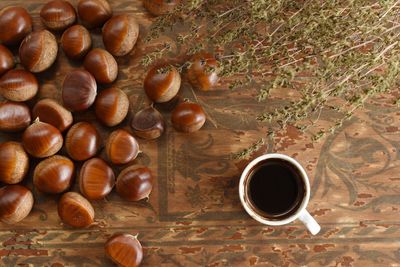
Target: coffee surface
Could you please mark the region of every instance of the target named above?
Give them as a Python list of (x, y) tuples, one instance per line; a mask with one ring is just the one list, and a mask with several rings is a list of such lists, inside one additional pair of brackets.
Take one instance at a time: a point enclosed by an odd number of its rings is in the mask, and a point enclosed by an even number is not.
[(270, 159), (261, 163), (253, 169), (249, 176), (248, 196), (252, 204), (261, 215), (268, 218), (279, 219), (292, 215), (299, 207), (304, 196), (304, 183), (298, 170), (290, 163), (286, 161), (278, 159)]

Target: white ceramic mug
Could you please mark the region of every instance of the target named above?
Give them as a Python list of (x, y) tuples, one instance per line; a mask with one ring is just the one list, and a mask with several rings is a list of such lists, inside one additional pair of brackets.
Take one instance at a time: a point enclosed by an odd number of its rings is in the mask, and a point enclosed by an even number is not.
[[(317, 234), (321, 230), (319, 225), (306, 209), (310, 196), (310, 186), (309, 179), (304, 169), (295, 159), (283, 154), (265, 154), (255, 159), (248, 164), (241, 175), (239, 187), (239, 194), (242, 205), (248, 214), (253, 218), (259, 222), (266, 225), (275, 226), (284, 225), (290, 223), (295, 220), (298, 219), (304, 223), (304, 224), (313, 235)], [(287, 217), (282, 219), (274, 220), (268, 218), (264, 216), (251, 205), (249, 200), (247, 187), (249, 183), (250, 174), (257, 165), (263, 162), (266, 162), (271, 159), (277, 159), (286, 161), (293, 166), (300, 175), (304, 185), (304, 195), (298, 208)]]

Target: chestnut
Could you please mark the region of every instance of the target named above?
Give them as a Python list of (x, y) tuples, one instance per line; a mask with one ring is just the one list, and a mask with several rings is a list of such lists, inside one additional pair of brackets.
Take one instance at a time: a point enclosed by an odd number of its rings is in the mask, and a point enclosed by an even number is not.
[(120, 123), (124, 120), (128, 112), (129, 108), (129, 100), (126, 94), (121, 90), (117, 88), (109, 88), (100, 92), (97, 97), (95, 104), (95, 112), (98, 119), (105, 125), (110, 127), (115, 126)]
[(152, 14), (156, 16), (158, 16), (166, 14), (172, 12), (176, 7), (176, 6), (180, 4), (180, 0), (144, 0), (143, 3), (144, 7)]
[(98, 200), (103, 198), (109, 194), (114, 186), (115, 182), (115, 176), (113, 171), (109, 165), (103, 160), (99, 158), (93, 158), (86, 161), (83, 165), (80, 171), (79, 178), (79, 184), (81, 193), (87, 198), (93, 200)]
[(42, 30), (33, 32), (26, 37), (22, 42), (19, 49), (19, 55), (21, 63), (25, 68), (32, 72), (37, 73), (47, 70), (55, 61), (57, 57), (58, 49), (58, 45), (55, 36), (50, 32), (46, 30)]
[(76, 13), (74, 8), (69, 2), (62, 0), (53, 0), (44, 5), (41, 10), (40, 15), (42, 22), (48, 29), (57, 31), (66, 29), (74, 23), (76, 19)]
[(31, 17), (25, 8), (17, 6), (11, 6), (3, 8), (0, 12), (0, 43), (7, 45), (16, 45), (20, 43), (32, 30), (32, 25), (33, 25)]
[(33, 183), (37, 190), (41, 191), (39, 192), (54, 194), (61, 193), (69, 189), (71, 185), (73, 180), (74, 168), (74, 164), (69, 158), (62, 156), (58, 155), (54, 155), (40, 162), (35, 168), (33, 176)]
[(54, 100), (52, 99), (42, 99), (36, 103), (32, 111), (33, 119), (39, 118), (40, 121), (48, 123), (55, 127), (61, 132), (68, 128), (72, 125), (73, 120), (72, 113), (66, 109)]
[(101, 27), (107, 20), (111, 18), (112, 14), (112, 10), (109, 4), (106, 0), (80, 0), (78, 4), (78, 14), (82, 24), (89, 28)]
[(138, 201), (145, 198), (148, 198), (152, 190), (153, 182), (153, 177), (151, 171), (146, 167), (141, 167), (131, 166), (124, 169), (119, 175), (117, 179), (116, 185), (116, 189), (119, 196), (126, 200), (131, 201)]
[(92, 40), (89, 31), (84, 27), (80, 25), (74, 25), (66, 30), (62, 35), (61, 40), (61, 45), (66, 56), (71, 59), (76, 60), (83, 58), (87, 54), (90, 49), (92, 45)]
[(73, 125), (69, 130), (66, 136), (66, 140), (65, 145), (67, 152), (70, 157), (75, 160), (80, 161), (86, 160), (96, 155), (99, 149), (101, 144), (99, 135), (95, 127), (91, 124), (87, 122), (80, 122)]
[(24, 132), (22, 138), (22, 142), (25, 150), (31, 155), (38, 158), (45, 158), (53, 155), (57, 153), (61, 148), (63, 144), (63, 138), (59, 130), (50, 124), (38, 121), (36, 121), (28, 127)]
[(176, 130), (189, 133), (199, 130), (204, 124), (206, 120), (206, 116), (204, 111), (202, 107), (198, 104), (189, 102), (183, 102), (178, 104), (172, 112), (171, 117), (172, 124)]
[(137, 40), (139, 33), (139, 26), (135, 18), (130, 14), (120, 14), (113, 17), (106, 22), (103, 27), (103, 42), (105, 47), (112, 55), (117, 56), (123, 56), (128, 54), (133, 48)]
[(39, 86), (38, 80), (36, 78), (33, 74), (27, 71), (19, 69), (13, 69), (4, 74), (0, 79), (0, 91), (3, 97), (10, 100), (20, 102), (26, 101), (31, 99), (37, 94)]
[(74, 192), (68, 192), (63, 194), (58, 203), (58, 213), (61, 220), (66, 224), (73, 227), (79, 228), (83, 228), (91, 225), (94, 221), (94, 210), (92, 206), (88, 200), (78, 193)]
[(91, 73), (95, 78), (98, 83), (112, 83), (117, 78), (118, 72), (118, 65), (115, 59), (110, 53), (103, 49), (95, 48), (89, 52), (86, 56), (84, 61), (84, 65), (85, 69)]
[(157, 103), (162, 103), (167, 102), (173, 99), (177, 94), (180, 88), (181, 83), (181, 79), (180, 75), (178, 71), (174, 66), (168, 65), (163, 65), (159, 66), (156, 66), (149, 70), (145, 78), (144, 83), (144, 89), (147, 96), (153, 101)]
[(188, 79), (191, 85), (196, 89), (204, 91), (207, 91), (213, 88), (217, 83), (219, 78), (218, 77), (216, 69), (218, 66), (217, 61), (212, 55), (208, 53), (203, 52), (197, 54), (193, 56), (191, 60), (191, 64), (188, 70)]
[(16, 142), (8, 141), (10, 142), (0, 143), (0, 181), (9, 184), (15, 184), (21, 182), (27, 174), (29, 166), (29, 158), (27, 154), (23, 148), (22, 144)]
[(165, 128), (165, 124), (164, 119), (161, 113), (154, 108), (155, 107), (150, 106), (141, 110), (135, 114), (131, 122), (131, 127), (136, 135), (144, 139), (149, 139), (147, 140), (155, 139), (159, 137), (163, 134)]
[(0, 188), (0, 221), (7, 224), (14, 224), (19, 222), (28, 216), (32, 209), (34, 200), (31, 191), (25, 187), (20, 185), (8, 185)]
[(67, 75), (64, 80), (62, 88), (62, 97), (64, 106), (68, 109), (72, 111), (82, 111), (88, 109), (94, 102), (96, 97), (97, 91), (97, 85), (95, 79), (88, 71), (84, 70), (74, 70)]
[(30, 112), (28, 106), (24, 103), (7, 101), (0, 103), (0, 131), (13, 132), (17, 132), (23, 130), (30, 125), (31, 121), (31, 117)]
[(127, 131), (122, 129), (119, 129), (112, 132), (109, 137), (106, 144), (106, 153), (108, 157), (113, 164), (124, 164), (128, 163), (132, 161), (136, 158), (139, 153), (139, 145), (135, 138)]
[(9, 70), (13, 68), (15, 64), (13, 55), (10, 50), (6, 47), (0, 44), (0, 76)]
[(107, 257), (119, 266), (128, 267), (136, 267), (140, 265), (142, 261), (143, 257), (143, 250), (141, 245), (136, 236), (124, 233), (118, 233), (110, 237), (105, 244), (105, 253)]

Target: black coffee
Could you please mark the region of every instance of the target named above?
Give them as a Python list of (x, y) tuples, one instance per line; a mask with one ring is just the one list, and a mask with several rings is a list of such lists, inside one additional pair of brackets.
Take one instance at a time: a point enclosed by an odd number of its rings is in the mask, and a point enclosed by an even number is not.
[(279, 159), (269, 159), (256, 165), (249, 175), (248, 191), (247, 194), (252, 205), (261, 215), (270, 219), (282, 219), (291, 215), (299, 208), (305, 192), (303, 179), (297, 168), (287, 161)]

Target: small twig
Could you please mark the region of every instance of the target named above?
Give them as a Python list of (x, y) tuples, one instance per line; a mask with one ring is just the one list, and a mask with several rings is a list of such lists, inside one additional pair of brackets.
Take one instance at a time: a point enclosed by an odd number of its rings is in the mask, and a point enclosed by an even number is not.
[(380, 22), (394, 7), (400, 2), (400, 0), (397, 1), (391, 6), (389, 8), (379, 19)]
[(380, 60), (378, 59), (381, 57), (388, 51), (396, 45), (398, 44), (398, 41), (395, 42), (388, 46), (375, 57), (374, 61)]

